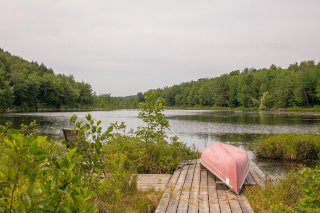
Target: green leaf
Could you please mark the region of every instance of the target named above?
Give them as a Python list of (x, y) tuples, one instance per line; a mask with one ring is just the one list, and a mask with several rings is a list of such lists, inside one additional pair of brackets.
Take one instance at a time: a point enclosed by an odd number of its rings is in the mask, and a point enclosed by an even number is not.
[(70, 121), (72, 123), (76, 123), (77, 119), (77, 115), (75, 114), (71, 116)]
[(81, 212), (88, 213), (97, 213), (98, 211), (98, 209), (91, 204), (86, 204)]
[(74, 155), (77, 150), (77, 148), (74, 148), (70, 150), (67, 154), (67, 159), (70, 160), (72, 159)]
[(9, 175), (9, 168), (5, 165), (0, 165), (0, 173), (1, 173), (6, 176), (8, 177)]
[(113, 131), (114, 127), (113, 126), (109, 126), (107, 130), (107, 134), (111, 133)]
[(41, 146), (46, 143), (47, 143), (47, 136), (38, 136), (37, 139), (39, 145)]
[(9, 149), (11, 150), (7, 150), (6, 153), (12, 160), (16, 162), (18, 160), (17, 156), (18, 158), (17, 152), (16, 154), (15, 150)]

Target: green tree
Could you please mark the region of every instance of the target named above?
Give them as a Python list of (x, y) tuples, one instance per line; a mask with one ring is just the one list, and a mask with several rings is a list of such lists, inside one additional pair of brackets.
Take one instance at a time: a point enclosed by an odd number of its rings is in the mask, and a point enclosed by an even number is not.
[(163, 98), (156, 98), (154, 91), (149, 91), (144, 94), (145, 100), (146, 101), (139, 104), (140, 111), (138, 117), (143, 120), (147, 126), (139, 127), (136, 133), (138, 137), (140, 137), (146, 144), (150, 142), (157, 142), (165, 140), (167, 137), (165, 130), (169, 128), (169, 122), (165, 117), (163, 113), (165, 101)]
[(4, 71), (0, 69), (0, 111), (4, 112), (5, 111), (12, 106), (13, 100), (14, 102), (13, 89), (10, 85), (9, 81), (7, 81), (6, 82), (4, 74), (5, 75)]
[(93, 93), (90, 85), (83, 82), (76, 82), (72, 76), (59, 75), (55, 75), (52, 69), (47, 68), (43, 63), (39, 64), (35, 62), (29, 62), (19, 57), (11, 55), (10, 53), (0, 50), (0, 107), (2, 111), (10, 107), (19, 110), (37, 110), (42, 107), (55, 109), (85, 106), (93, 104)]

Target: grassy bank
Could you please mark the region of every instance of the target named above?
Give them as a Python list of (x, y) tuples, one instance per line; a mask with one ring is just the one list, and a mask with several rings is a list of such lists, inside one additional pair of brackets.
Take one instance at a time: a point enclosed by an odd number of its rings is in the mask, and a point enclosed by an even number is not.
[(320, 112), (320, 106), (315, 106), (313, 107), (293, 107), (285, 108), (282, 110), (289, 112)]
[(287, 175), (285, 179), (273, 181), (271, 179), (267, 179), (264, 186), (254, 186), (246, 187), (245, 192), (244, 192), (255, 212), (266, 213), (293, 213), (297, 212), (315, 213), (320, 212), (320, 167), (318, 167), (313, 169), (307, 168), (302, 169), (298, 171), (293, 171)]
[(110, 107), (98, 108), (89, 106), (85, 107), (81, 106), (83, 107), (71, 107), (53, 108), (48, 108), (30, 109), (9, 109), (4, 113), (18, 113), (37, 112), (80, 112), (99, 111), (109, 111), (113, 110), (130, 109), (138, 109), (136, 108), (116, 108)]
[(319, 114), (320, 112), (320, 106), (308, 107), (296, 107), (280, 108), (276, 108), (261, 110), (255, 107), (228, 107), (208, 106), (192, 106), (194, 107), (186, 106), (166, 106), (165, 109), (172, 110), (211, 110), (230, 111), (246, 111), (267, 112), (280, 113), (284, 113), (313, 114)]
[(265, 136), (260, 139), (255, 143), (254, 147), (257, 157), (263, 158), (274, 159), (280, 159), (294, 161), (301, 161), (320, 160), (320, 135), (316, 134), (281, 134), (279, 135), (271, 135)]
[(229, 107), (209, 106), (177, 106), (166, 106), (165, 109), (178, 110), (215, 110), (232, 111), (255, 111), (258, 109), (254, 108), (239, 107), (235, 108)]
[[(289, 213), (301, 212), (312, 213), (320, 212), (320, 166), (318, 163), (318, 167), (312, 168), (304, 168), (299, 170), (291, 171), (285, 179), (272, 180), (268, 178), (266, 180), (264, 186), (254, 186), (246, 187), (245, 194), (253, 208), (255, 212), (265, 212), (278, 213), (282, 212)], [(320, 135), (316, 134), (281, 134), (279, 135), (268, 135), (258, 139), (253, 146), (256, 153), (257, 157), (279, 160), (278, 159), (299, 162), (316, 161), (320, 160)]]
[[(286, 113), (290, 113), (313, 114), (320, 114), (320, 106), (310, 107), (298, 107), (280, 108), (265, 110), (260, 110), (254, 107), (248, 108), (250, 107), (238, 107), (234, 108), (230, 107), (206, 106), (192, 106), (194, 107), (186, 106), (165, 106), (164, 108), (167, 110), (207, 110), (230, 111), (250, 111), (265, 112)], [(43, 107), (36, 109), (32, 108), (28, 109), (21, 109), (17, 108), (7, 109), (6, 113), (29, 112), (72, 112), (85, 111), (83, 112), (90, 111), (108, 111), (115, 110), (136, 109), (140, 109), (137, 107), (119, 107), (114, 106), (110, 107), (83, 106), (79, 107), (69, 107), (53, 108), (49, 108)]]

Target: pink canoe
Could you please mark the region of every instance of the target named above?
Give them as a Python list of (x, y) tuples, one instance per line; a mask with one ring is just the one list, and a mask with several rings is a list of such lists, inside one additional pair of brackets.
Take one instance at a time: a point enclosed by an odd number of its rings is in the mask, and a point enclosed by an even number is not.
[(202, 165), (206, 168), (222, 181), (236, 193), (239, 194), (241, 188), (246, 178), (249, 171), (249, 159), (247, 153), (243, 150), (239, 148), (234, 146), (221, 143), (214, 143), (202, 152), (200, 161)]

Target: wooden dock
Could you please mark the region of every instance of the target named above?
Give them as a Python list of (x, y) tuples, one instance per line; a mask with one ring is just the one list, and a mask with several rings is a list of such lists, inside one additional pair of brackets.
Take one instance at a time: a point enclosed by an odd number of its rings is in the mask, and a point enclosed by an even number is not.
[(144, 191), (152, 189), (163, 191), (164, 191), (172, 175), (170, 174), (138, 174), (137, 187), (140, 191)]
[[(138, 175), (138, 187), (140, 190), (144, 190), (152, 188), (159, 189), (164, 189), (163, 194), (156, 210), (157, 213), (167, 212), (172, 213), (177, 212), (181, 213), (186, 212), (219, 212), (223, 213), (228, 212), (243, 213), (251, 213), (253, 211), (247, 199), (243, 194), (237, 195), (230, 191), (223, 182), (222, 182), (200, 165), (199, 160), (181, 162), (175, 171), (172, 175)], [(245, 182), (246, 185), (255, 184), (263, 184), (265, 176), (262, 171), (258, 168), (256, 164), (251, 161), (249, 173)]]

